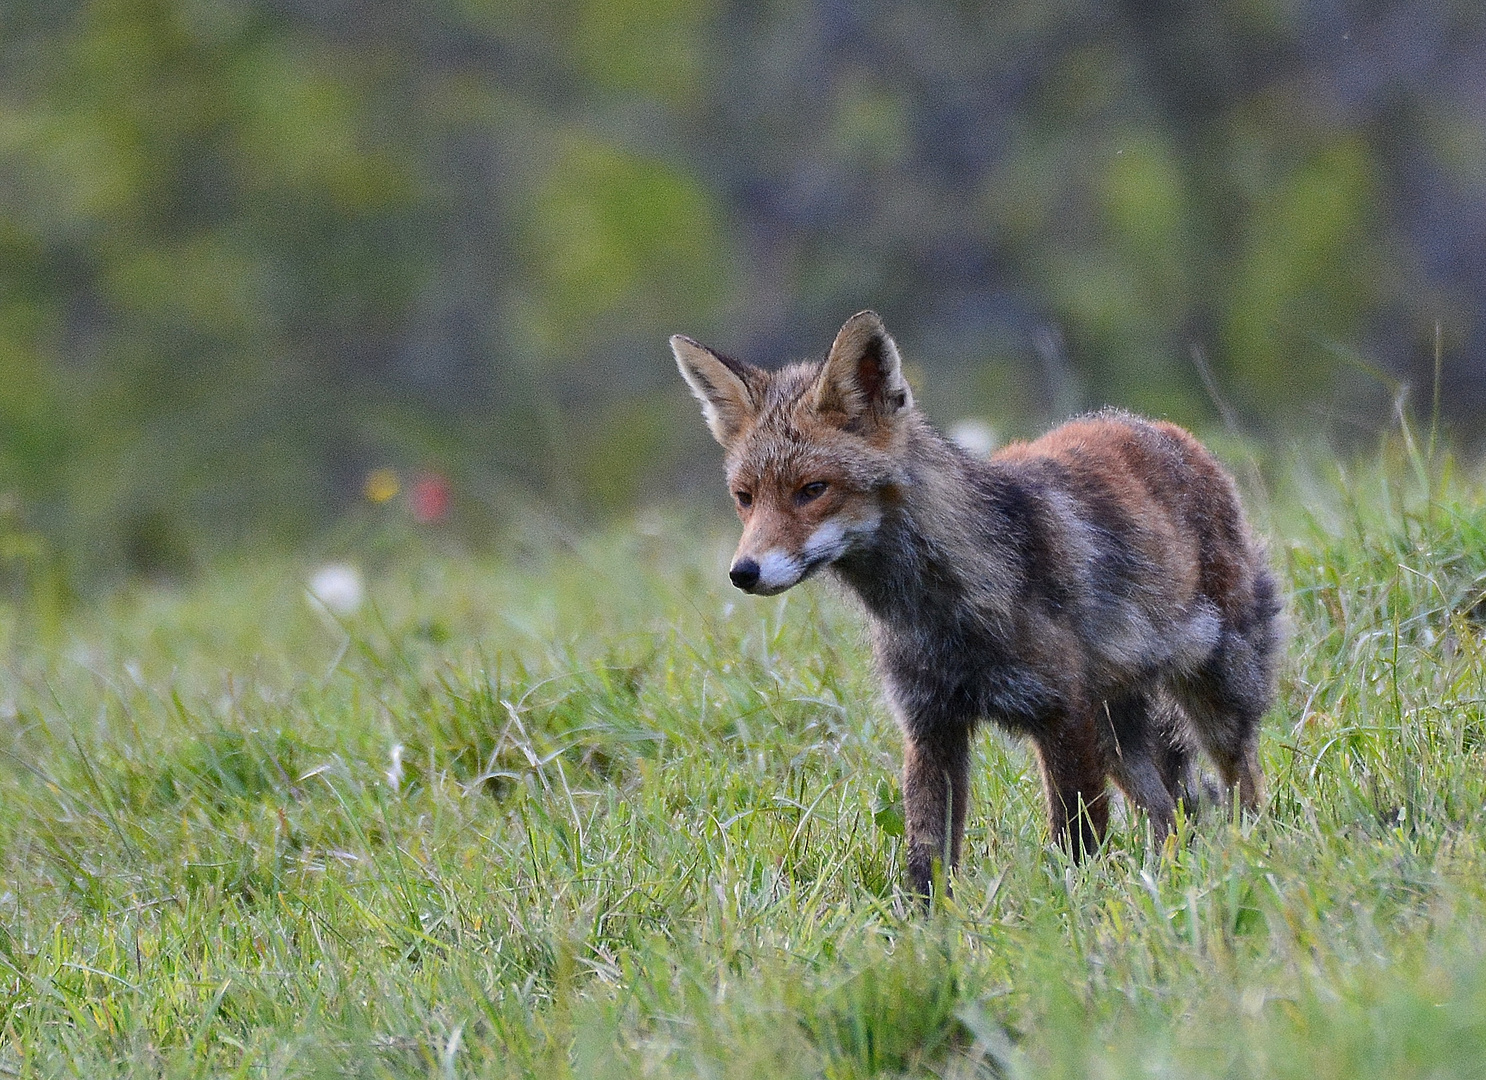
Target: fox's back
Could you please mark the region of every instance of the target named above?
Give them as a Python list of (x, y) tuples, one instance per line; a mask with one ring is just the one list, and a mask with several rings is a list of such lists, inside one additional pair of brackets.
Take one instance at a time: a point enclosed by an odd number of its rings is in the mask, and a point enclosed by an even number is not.
[[(1179, 671), (1202, 662), (1216, 646), (1222, 623), (1245, 622), (1273, 608), (1273, 588), (1261, 550), (1248, 532), (1233, 479), (1197, 440), (1177, 426), (1108, 411), (1067, 423), (1032, 442), (1010, 444), (985, 464), (986, 472), (1029, 490), (1042, 509), (1026, 543), (1057, 552), (1044, 561), (1059, 593), (1070, 600), (1060, 611), (1027, 617), (1025, 629), (1056, 639), (1069, 632), (1081, 643), (1067, 655), (1085, 657), (1087, 678), (1113, 686), (1163, 670)], [(1029, 579), (1029, 597), (1039, 583)]]
[(1201, 595), (1224, 609), (1247, 599), (1264, 567), (1263, 554), (1249, 534), (1234, 481), (1213, 455), (1185, 430), (1167, 422), (1146, 420), (1112, 410), (1071, 421), (1030, 442), (1009, 444), (991, 459), (999, 465), (1046, 478), (1044, 482), (1063, 491), (1079, 505), (1078, 517), (1107, 538), (1133, 544), (1162, 578), (1171, 599)]

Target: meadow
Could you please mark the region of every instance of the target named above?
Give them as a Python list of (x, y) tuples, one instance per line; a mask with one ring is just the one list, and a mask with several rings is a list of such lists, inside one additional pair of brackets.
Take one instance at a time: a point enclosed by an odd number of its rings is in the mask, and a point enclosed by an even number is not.
[[(485, 557), (351, 529), (311, 557), (224, 561), (182, 583), (131, 584), (44, 619), (20, 601), (0, 608), (0, 1076), (737, 1077), (1479, 1077), (1486, 1043), (1486, 504), (1468, 475), (1399, 441), (1355, 469), (1327, 463), (1250, 494), (1288, 597), (1292, 642), (1261, 749), (1270, 793), (1256, 820), (1201, 814), (1162, 851), (1148, 848), (1141, 821), (1118, 813), (1104, 852), (1079, 867), (1048, 842), (1035, 768), (1026, 749), (988, 731), (979, 738), (965, 866), (953, 898), (926, 914), (902, 893), (897, 735), (876, 691), (858, 612), (823, 582), (765, 600), (741, 596), (726, 582), (729, 524), (673, 511), (642, 514), (586, 536), (529, 524)], [(307, 602), (304, 585), (323, 555), (359, 562), (369, 597), (358, 612), (337, 618)]]

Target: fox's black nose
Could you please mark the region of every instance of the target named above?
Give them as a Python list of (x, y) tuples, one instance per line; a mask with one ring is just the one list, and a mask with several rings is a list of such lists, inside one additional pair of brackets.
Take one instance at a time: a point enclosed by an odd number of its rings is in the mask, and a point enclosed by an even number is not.
[(740, 560), (732, 566), (729, 572), (729, 576), (733, 584), (738, 588), (746, 591), (751, 589), (758, 581), (760, 576), (760, 567), (756, 561), (746, 558)]

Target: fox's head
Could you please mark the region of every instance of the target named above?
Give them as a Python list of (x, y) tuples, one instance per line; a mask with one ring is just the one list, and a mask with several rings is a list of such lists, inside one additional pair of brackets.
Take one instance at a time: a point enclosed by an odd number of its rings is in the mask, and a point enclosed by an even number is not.
[(699, 402), (710, 430), (726, 452), (727, 478), (744, 531), (729, 572), (734, 585), (759, 596), (779, 593), (870, 541), (905, 478), (902, 447), (915, 408), (896, 346), (875, 312), (863, 311), (845, 322), (823, 363), (794, 365), (772, 372), (726, 357), (680, 334), (670, 339), (678, 366)]

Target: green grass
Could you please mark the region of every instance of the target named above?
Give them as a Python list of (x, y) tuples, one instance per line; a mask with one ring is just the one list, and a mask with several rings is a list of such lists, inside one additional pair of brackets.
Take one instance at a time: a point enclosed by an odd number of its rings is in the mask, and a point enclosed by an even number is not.
[(1417, 457), (1398, 453), (1339, 482), (1316, 481), (1285, 498), (1273, 554), (1292, 602), (1291, 655), (1262, 747), (1271, 793), (1260, 819), (1187, 821), (1168, 855), (1147, 851), (1137, 824), (1119, 817), (1103, 855), (1078, 868), (1048, 845), (1035, 772), (1024, 749), (990, 733), (980, 738), (966, 865), (954, 901), (927, 917), (903, 898), (895, 796), (898, 738), (876, 694), (857, 613), (820, 584), (765, 601), (737, 596), (723, 576), (729, 535), (681, 516), (572, 541), (529, 538), (497, 561), (363, 552), (373, 604), (339, 626), (304, 602), (308, 561), (226, 565), (182, 588), (138, 587), (52, 620), (0, 609), (0, 1077), (63, 1075), (746, 1077), (1478, 1077), (1486, 1054), (1486, 689), (1481, 597), (1486, 591), (1486, 510), (1463, 482), (1413, 475)]

